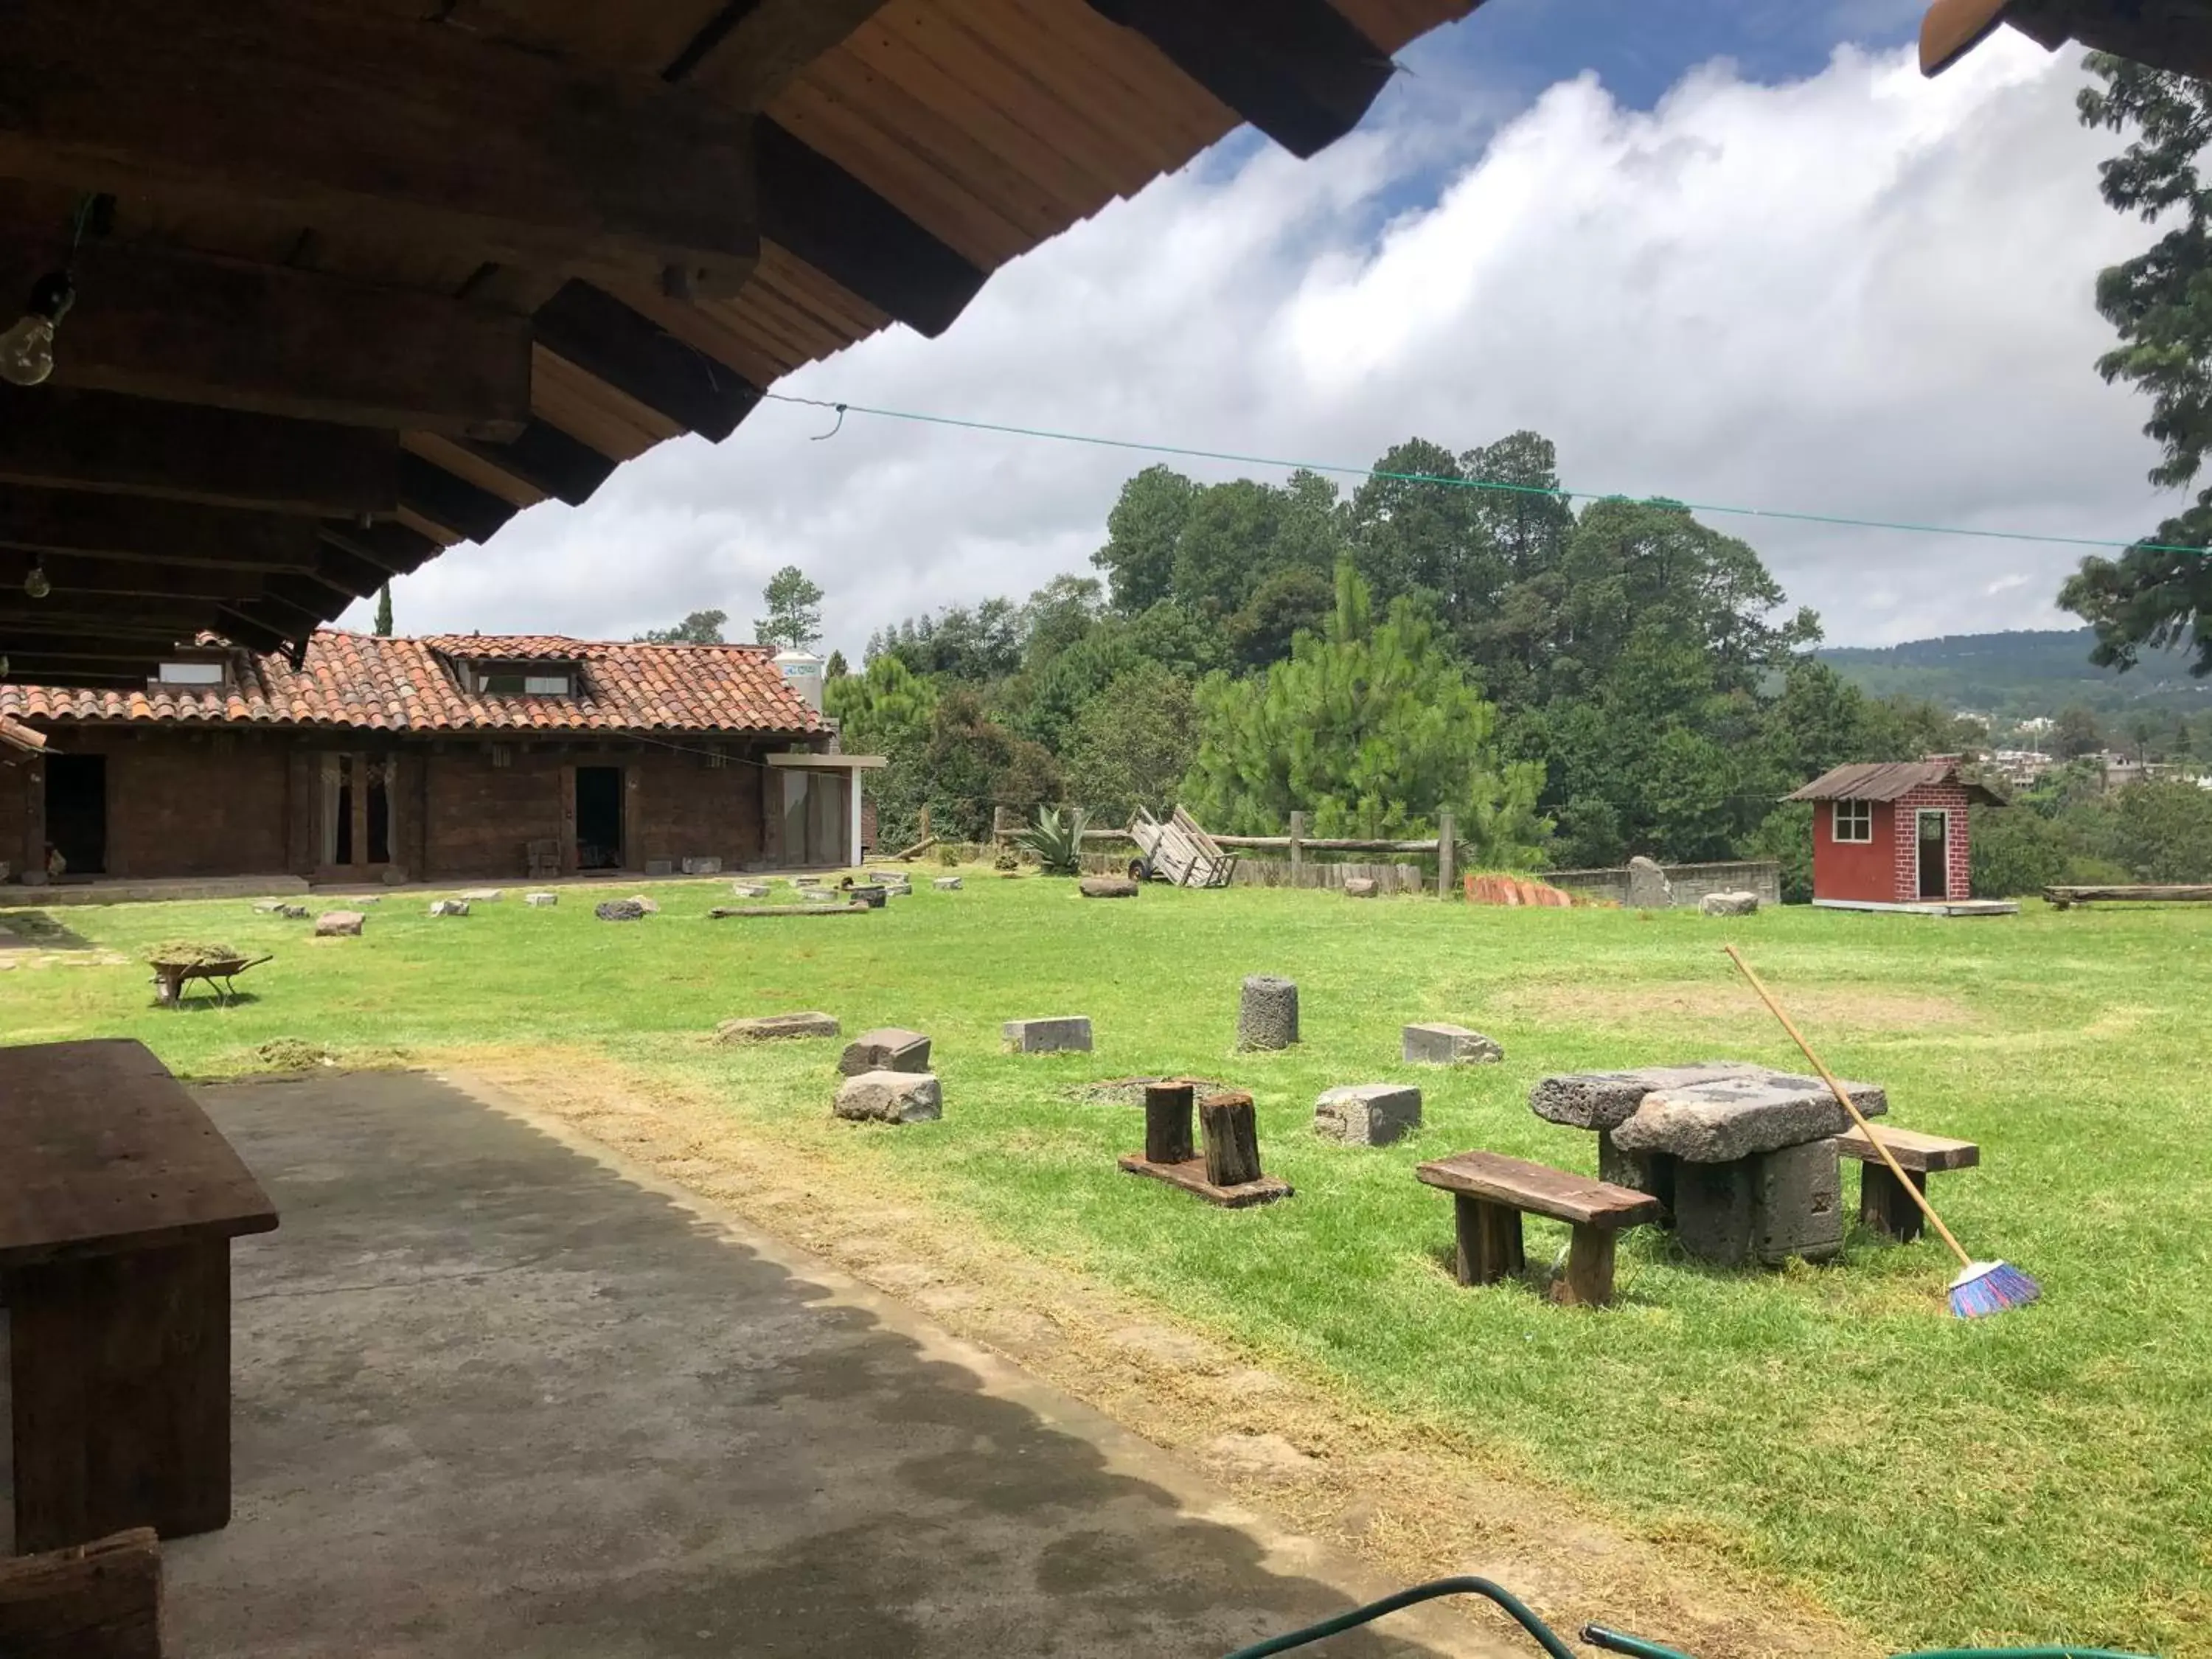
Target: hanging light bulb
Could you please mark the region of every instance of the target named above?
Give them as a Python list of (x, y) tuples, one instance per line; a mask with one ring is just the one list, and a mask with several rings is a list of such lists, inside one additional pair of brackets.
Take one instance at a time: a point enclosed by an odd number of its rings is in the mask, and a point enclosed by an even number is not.
[(23, 581), (23, 592), (33, 600), (42, 600), (52, 593), (52, 583), (43, 569), (42, 560), (35, 556)]
[(0, 378), (17, 386), (29, 386), (41, 384), (52, 374), (54, 365), (52, 346), (57, 326), (75, 301), (74, 287), (67, 273), (57, 271), (43, 276), (33, 288), (23, 317), (0, 336)]

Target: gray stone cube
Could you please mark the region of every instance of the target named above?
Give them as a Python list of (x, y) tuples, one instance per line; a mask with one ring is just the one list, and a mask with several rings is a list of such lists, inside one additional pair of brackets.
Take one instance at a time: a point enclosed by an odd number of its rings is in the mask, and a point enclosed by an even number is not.
[(1674, 1206), (1675, 1160), (1668, 1154), (1625, 1151), (1617, 1146), (1611, 1131), (1598, 1131), (1598, 1176), (1602, 1181), (1658, 1198), (1667, 1213), (1664, 1219), (1670, 1219)]
[(1002, 1033), (1007, 1052), (1027, 1054), (1064, 1052), (1091, 1052), (1093, 1044), (1091, 1023), (1088, 1016), (1010, 1020), (1003, 1024)]
[(1844, 1226), (1839, 1160), (1834, 1140), (1824, 1139), (1769, 1152), (1754, 1161), (1753, 1168), (1753, 1251), (1761, 1261), (1778, 1264), (1793, 1256), (1817, 1261), (1830, 1259), (1842, 1252)]
[(720, 1042), (744, 1043), (801, 1038), (834, 1037), (840, 1034), (840, 1024), (836, 1017), (817, 1011), (727, 1019), (718, 1024), (717, 1035)]
[(833, 1108), (836, 1117), (855, 1121), (871, 1121), (900, 1124), (940, 1120), (942, 1114), (941, 1088), (934, 1074), (872, 1070), (848, 1079), (838, 1088)]
[(434, 917), (459, 916), (464, 918), (470, 914), (471, 905), (469, 901), (458, 898), (434, 900), (428, 906), (428, 914)]
[(674, 874), (676, 866), (674, 860), (668, 858), (654, 858), (645, 860), (645, 873), (653, 877), (666, 877)]
[(932, 1040), (927, 1035), (902, 1028), (877, 1028), (865, 1032), (847, 1046), (839, 1061), (839, 1073), (848, 1077), (879, 1071), (923, 1074), (930, 1070)]
[(1504, 1058), (1502, 1048), (1492, 1040), (1467, 1027), (1444, 1023), (1405, 1024), (1401, 1031), (1401, 1056), (1407, 1064), (1459, 1065), (1497, 1062)]
[(526, 894), (526, 904), (533, 908), (551, 908), (558, 905), (558, 895), (553, 891), (539, 890)]
[(1744, 1062), (1711, 1060), (1686, 1066), (1650, 1067), (1625, 1071), (1555, 1075), (1540, 1079), (1531, 1092), (1529, 1105), (1537, 1116), (1570, 1127), (1602, 1130), (1615, 1127), (1635, 1112), (1650, 1092), (1742, 1074), (1755, 1068)]
[(963, 878), (958, 875), (936, 878), (933, 881), (933, 886), (935, 890), (942, 891), (951, 891), (961, 890), (963, 887)]
[(1704, 915), (1721, 916), (1737, 916), (1751, 915), (1758, 911), (1759, 902), (1756, 893), (1741, 890), (1707, 892), (1699, 901), (1700, 910)]
[(1747, 1161), (1726, 1164), (1677, 1164), (1674, 1171), (1674, 1212), (1677, 1237), (1685, 1251), (1693, 1258), (1724, 1267), (1741, 1266), (1753, 1259), (1753, 1171)]
[(1316, 1101), (1314, 1127), (1316, 1134), (1350, 1145), (1376, 1146), (1390, 1144), (1419, 1129), (1422, 1120), (1422, 1093), (1419, 1088), (1384, 1083), (1336, 1087), (1323, 1092)]
[(1280, 1050), (1299, 1042), (1298, 991), (1295, 981), (1274, 975), (1249, 975), (1243, 982), (1237, 1030), (1237, 1048), (1250, 1050)]
[(1344, 882), (1342, 890), (1346, 896), (1352, 898), (1373, 898), (1378, 895), (1378, 884), (1375, 879), (1369, 878), (1347, 878)]

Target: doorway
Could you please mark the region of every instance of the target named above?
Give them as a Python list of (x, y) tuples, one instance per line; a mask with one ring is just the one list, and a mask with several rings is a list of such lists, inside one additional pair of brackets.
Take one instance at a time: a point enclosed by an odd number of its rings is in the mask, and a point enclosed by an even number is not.
[(46, 839), (61, 855), (68, 876), (87, 876), (105, 873), (107, 826), (105, 756), (96, 755), (50, 756), (46, 762)]
[(577, 766), (575, 772), (575, 826), (577, 868), (580, 869), (618, 869), (623, 867), (623, 768), (609, 766)]
[(1941, 901), (1948, 899), (1948, 851), (1950, 813), (1947, 811), (1923, 809), (1917, 812), (1917, 896), (1922, 900)]

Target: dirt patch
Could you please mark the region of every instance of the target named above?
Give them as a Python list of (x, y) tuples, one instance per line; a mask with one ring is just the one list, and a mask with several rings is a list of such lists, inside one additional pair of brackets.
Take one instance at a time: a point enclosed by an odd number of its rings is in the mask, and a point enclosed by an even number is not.
[(1562, 1631), (1594, 1620), (1652, 1633), (1713, 1659), (1867, 1654), (1876, 1650), (1804, 1595), (1737, 1567), (1703, 1541), (1644, 1535), (1547, 1486), (1538, 1475), (1458, 1426), (1389, 1416), (1348, 1398), (1328, 1379), (1162, 1322), (1158, 1309), (989, 1238), (871, 1161), (866, 1181), (838, 1179), (844, 1154), (830, 1135), (781, 1140), (679, 1085), (629, 1073), (593, 1053), (539, 1048), (424, 1056), (479, 1078), (885, 1291), (910, 1299), (954, 1334), (991, 1348), (1161, 1446), (1194, 1457), (1237, 1498), (1407, 1582), (1476, 1571), (1512, 1586)]
[[(1516, 1014), (1597, 1024), (1640, 1023), (1655, 1018), (1709, 1028), (1773, 1030), (1771, 1018), (1739, 983), (1699, 981), (1606, 987), (1586, 982), (1522, 985), (1504, 989), (1497, 1002)], [(1858, 1032), (1906, 1034), (1932, 1026), (1966, 1028), (1978, 1023), (1974, 1012), (1951, 999), (1860, 989), (1793, 988), (1786, 993), (1786, 1005), (1802, 1026)]]

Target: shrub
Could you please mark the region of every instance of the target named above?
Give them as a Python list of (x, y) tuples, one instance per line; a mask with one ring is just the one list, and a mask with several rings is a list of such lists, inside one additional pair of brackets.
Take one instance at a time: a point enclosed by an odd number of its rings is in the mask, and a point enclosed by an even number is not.
[(1033, 853), (1045, 874), (1073, 875), (1079, 872), (1084, 838), (1089, 815), (1083, 808), (1072, 808), (1064, 812), (1054, 807), (1040, 807), (1034, 823), (1019, 836), (1023, 845)]

